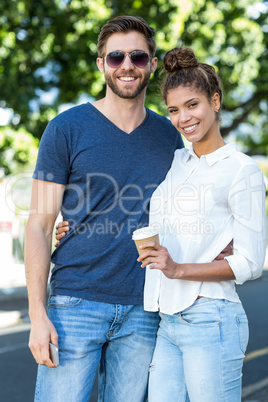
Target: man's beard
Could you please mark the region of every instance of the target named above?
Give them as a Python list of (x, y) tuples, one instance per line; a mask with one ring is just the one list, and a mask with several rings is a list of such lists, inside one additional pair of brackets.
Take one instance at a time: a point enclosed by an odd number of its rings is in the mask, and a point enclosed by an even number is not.
[(129, 90), (125, 89), (120, 89), (116, 83), (117, 78), (116, 77), (114, 81), (111, 76), (112, 75), (106, 74), (105, 73), (105, 77), (106, 83), (114, 93), (115, 94), (121, 98), (126, 99), (133, 99), (140, 95), (142, 91), (146, 88), (150, 80), (150, 76), (151, 74), (149, 70), (148, 72), (143, 78), (139, 85), (134, 92), (130, 88)]

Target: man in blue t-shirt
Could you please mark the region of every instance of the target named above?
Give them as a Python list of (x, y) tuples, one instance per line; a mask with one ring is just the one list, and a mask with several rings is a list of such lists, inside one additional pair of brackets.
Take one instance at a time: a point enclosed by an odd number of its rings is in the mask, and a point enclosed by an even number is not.
[[(98, 53), (97, 66), (104, 75), (106, 82), (106, 96), (101, 100), (72, 108), (58, 116), (49, 123), (42, 137), (33, 181), (31, 211), (26, 230), (25, 264), (29, 299), (29, 312), (32, 325), (29, 346), (39, 366), (36, 388), (36, 401), (88, 401), (91, 393), (96, 372), (99, 365), (99, 399), (110, 402), (137, 402), (146, 400), (148, 371), (154, 347), (159, 318), (157, 313), (144, 312), (143, 307), (144, 272), (137, 261), (137, 252), (131, 237), (133, 230), (148, 224), (148, 207), (150, 198), (155, 188), (164, 178), (171, 164), (175, 149), (183, 146), (180, 135), (167, 119), (156, 114), (144, 106), (146, 87), (156, 67), (154, 31), (143, 19), (136, 17), (117, 17), (102, 28), (98, 40)], [(66, 221), (70, 222), (70, 229), (50, 258), (53, 226), (60, 211)], [(55, 370), (49, 351), (49, 342), (59, 348), (59, 366)], [(51, 276), (51, 291), (46, 310), (46, 290), (51, 260), (54, 265)]]

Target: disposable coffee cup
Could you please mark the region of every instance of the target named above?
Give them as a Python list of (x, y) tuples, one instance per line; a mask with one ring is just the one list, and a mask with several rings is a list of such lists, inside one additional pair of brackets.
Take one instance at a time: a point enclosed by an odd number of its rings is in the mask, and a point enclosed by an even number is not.
[(148, 247), (141, 250), (139, 247), (144, 244), (152, 241), (158, 244), (159, 244), (159, 235), (158, 233), (154, 228), (150, 227), (144, 227), (134, 231), (132, 237), (136, 245), (139, 255), (145, 251), (151, 249), (155, 249), (152, 247)]

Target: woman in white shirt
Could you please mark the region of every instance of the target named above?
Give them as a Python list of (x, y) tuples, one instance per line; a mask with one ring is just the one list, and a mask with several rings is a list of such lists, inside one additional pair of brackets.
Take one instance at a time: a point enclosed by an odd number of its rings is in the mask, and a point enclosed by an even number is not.
[[(163, 84), (163, 96), (168, 107), (172, 124), (191, 142), (191, 148), (176, 151), (172, 166), (165, 179), (153, 194), (150, 205), (150, 224), (160, 231), (161, 246), (149, 242), (144, 247), (152, 246), (155, 250), (145, 251), (139, 258), (143, 268), (147, 265), (144, 299), (145, 310), (160, 312), (161, 318), (154, 355), (150, 368), (149, 391), (149, 402), (182, 402), (186, 401), (201, 402), (241, 401), (241, 389), (242, 367), (248, 340), (248, 325), (247, 318), (235, 289), (235, 285), (260, 276), (264, 262), (266, 245), (265, 188), (262, 174), (255, 161), (237, 150), (234, 144), (226, 144), (220, 134), (218, 114), (222, 101), (222, 92), (219, 78), (212, 66), (198, 62), (192, 50), (187, 48), (176, 48), (165, 54), (164, 63), (167, 74)], [(213, 259), (233, 240), (234, 254), (218, 261)]]

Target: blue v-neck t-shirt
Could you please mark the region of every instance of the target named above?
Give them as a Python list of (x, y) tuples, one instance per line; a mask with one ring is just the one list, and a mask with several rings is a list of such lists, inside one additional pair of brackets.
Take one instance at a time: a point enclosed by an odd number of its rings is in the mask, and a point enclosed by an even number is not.
[(94, 301), (125, 304), (143, 304), (144, 271), (137, 261), (138, 254), (131, 237), (134, 230), (140, 227), (148, 225), (148, 210), (150, 198), (157, 185), (164, 179), (171, 165), (175, 150), (184, 146), (179, 133), (165, 117), (159, 115), (148, 109), (144, 121), (132, 132), (128, 134), (117, 127), (89, 102), (72, 108), (60, 114), (49, 123), (41, 139), (37, 162), (33, 178), (66, 185), (61, 211), (64, 219), (70, 221), (70, 230), (52, 255), (53, 268), (51, 278), (51, 294), (79, 297)]

